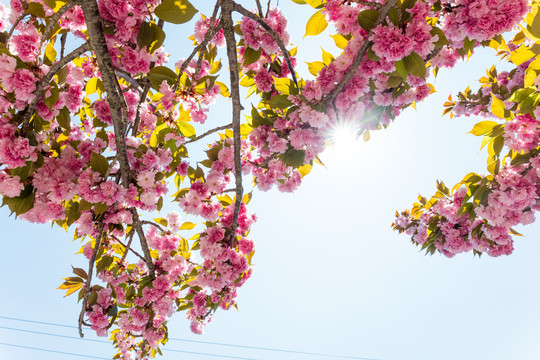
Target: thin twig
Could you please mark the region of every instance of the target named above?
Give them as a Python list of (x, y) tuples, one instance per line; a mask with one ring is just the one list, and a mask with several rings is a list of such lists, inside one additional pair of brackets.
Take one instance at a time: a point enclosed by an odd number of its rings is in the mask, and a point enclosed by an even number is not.
[(44, 87), (49, 85), (49, 83), (52, 79), (64, 66), (78, 57), (87, 51), (89, 51), (89, 43), (84, 43), (69, 54), (61, 59), (49, 69), (49, 72), (38, 83), (36, 88), (32, 102), (28, 106), (28, 107), (25, 111), (22, 129), (25, 131), (28, 126), (31, 119), (34, 114), (36, 106), (41, 96)]
[(131, 244), (133, 237), (133, 232), (130, 236), (130, 239), (129, 239), (127, 244), (124, 244), (120, 239), (113, 235), (111, 235), (112, 238), (121, 245), (125, 248), (125, 250), (122, 258), (121, 259), (120, 263), (124, 262), (128, 252), (131, 251), (131, 252), (142, 260), (145, 261), (144, 257), (142, 256), (137, 252), (131, 248)]
[(243, 193), (241, 159), (240, 119), (242, 107), (240, 98), (239, 87), (239, 80), (238, 57), (234, 30), (233, 25), (232, 12), (235, 7), (235, 3), (231, 0), (222, 0), (222, 15), (227, 51), (227, 55), (229, 62), (229, 67), (233, 116), (232, 117), (234, 148), (235, 176), (236, 197), (234, 211), (231, 226), (231, 243), (234, 243), (236, 239), (236, 232), (238, 225), (239, 212), (241, 205)]
[(84, 337), (82, 330), (82, 326), (84, 322), (84, 315), (87, 310), (87, 305), (93, 273), (93, 270), (98, 252), (100, 247), (103, 240), (104, 232), (104, 222), (105, 221), (101, 220), (98, 226), (98, 233), (92, 255), (89, 261), (88, 277), (87, 277), (84, 289), (84, 293), (81, 312), (79, 316), (78, 323), (79, 336), (82, 338)]
[[(15, 23), (10, 30), (8, 34), (8, 40), (10, 39), (13, 33), (22, 19), (29, 14), (22, 13), (17, 19)], [(6, 43), (8, 42), (6, 39)]]
[(291, 60), (289, 51), (286, 48), (284, 44), (277, 33), (262, 19), (240, 5), (234, 2), (234, 10), (247, 17), (257, 22), (260, 26), (264, 28), (265, 30), (272, 38), (276, 43), (280, 49), (284, 57), (292, 76), (292, 78), (297, 88), (298, 88), (297, 80), (294, 68)]
[(384, 6), (380, 9), (380, 13), (377, 19), (373, 25), (364, 42), (358, 52), (354, 60), (346, 74), (343, 78), (329, 95), (327, 95), (323, 101), (328, 104), (328, 103), (332, 103), (337, 96), (339, 94), (352, 78), (357, 70), (362, 61), (364, 56), (369, 48), (372, 44), (372, 41), (368, 40), (372, 30), (376, 27), (383, 22), (391, 8), (396, 4), (397, 0), (388, 0)]
[(218, 127), (217, 127), (204, 133), (200, 135), (195, 138), (188, 141), (183, 144), (184, 145), (195, 142), (201, 139), (218, 131), (232, 128), (233, 126), (233, 124), (231, 123), (226, 125)]
[(179, 70), (179, 74), (176, 82), (173, 87), (173, 91), (177, 90), (180, 84), (180, 80), (182, 75), (187, 68), (191, 60), (202, 48), (207, 46), (207, 45), (218, 31), (221, 29), (222, 26), (220, 22), (216, 28), (215, 23), (216, 17), (222, 0), (218, 0), (215, 5), (208, 29), (203, 40), (193, 51), (184, 62)]
[(149, 271), (149, 275), (150, 275), (152, 279), (155, 279), (155, 269), (150, 251), (142, 225), (138, 212), (135, 208), (131, 208), (130, 210), (132, 214), (133, 220), (133, 226), (135, 229), (139, 238), (142, 250), (144, 255), (145, 261)]
[(63, 33), (65, 34), (62, 34), (60, 39), (61, 45), (61, 47), (60, 58), (64, 58), (65, 51), (65, 47), (67, 38), (67, 33)]
[[(137, 106), (135, 121), (133, 122), (132, 135), (132, 136), (136, 136), (138, 129), (138, 128), (140, 121), (140, 110), (141, 106), (146, 100), (146, 98), (150, 89), (151, 84), (148, 80), (142, 91), (141, 96), (139, 102)], [(162, 29), (164, 25), (164, 20), (160, 19), (159, 20), (157, 25)], [(155, 67), (156, 61), (152, 61), (150, 64), (149, 69), (151, 69)], [(126, 136), (129, 131), (129, 128), (126, 132)]]
[(255, 0), (256, 2), (257, 7), (259, 16), (262, 17), (263, 17), (263, 13), (262, 6), (260, 2), (260, 0)]
[(40, 50), (43, 45), (45, 40), (46, 41), (47, 41), (49, 37), (51, 32), (56, 24), (60, 19), (68, 10), (77, 5), (78, 5), (78, 1), (70, 1), (63, 6), (56, 12), (52, 15), (48, 23), (43, 30), (42, 33), (40, 48)]
[(142, 220), (141, 223), (141, 224), (145, 225), (149, 225), (153, 226), (157, 228), (163, 233), (166, 231), (158, 224), (154, 222), (146, 220)]

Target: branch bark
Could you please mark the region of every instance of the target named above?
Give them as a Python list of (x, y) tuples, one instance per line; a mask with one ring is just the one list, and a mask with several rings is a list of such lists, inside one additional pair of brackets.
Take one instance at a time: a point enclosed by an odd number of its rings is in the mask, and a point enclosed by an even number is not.
[(240, 119), (242, 107), (239, 90), (239, 71), (235, 35), (233, 25), (232, 13), (235, 8), (235, 3), (231, 0), (222, 0), (222, 19), (229, 63), (230, 83), (231, 87), (232, 111), (233, 115), (232, 117), (234, 148), (235, 172), (235, 179), (236, 195), (234, 211), (231, 226), (231, 242), (234, 242), (238, 225), (239, 213), (243, 195), (241, 159)]

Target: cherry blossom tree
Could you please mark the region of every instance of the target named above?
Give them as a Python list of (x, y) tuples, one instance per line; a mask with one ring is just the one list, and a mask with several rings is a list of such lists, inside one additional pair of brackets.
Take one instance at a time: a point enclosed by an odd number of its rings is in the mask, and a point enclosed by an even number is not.
[[(252, 195), (244, 190), (250, 178), (257, 189), (293, 192), (316, 163), (335, 127), (346, 122), (367, 141), (370, 131), (388, 127), (404, 109), (421, 101), (436, 90), (427, 81), (442, 68), (452, 68), (460, 59), (472, 57), (477, 47), (490, 47), (516, 68), (508, 73), (490, 69), (476, 93), (467, 90), (446, 104), (445, 114), (490, 117), (474, 126), (471, 133), (483, 137), (488, 149), (488, 175), (469, 174), (451, 191), (441, 182), (431, 200), (421, 197), (411, 210), (397, 215), (393, 228), (412, 236), (412, 241), (433, 254), (436, 250), (448, 256), (467, 251), (494, 256), (511, 254), (514, 225), (532, 223), (540, 194), (539, 121), (540, 24), (537, 3), (524, 0), (292, 0), (313, 14), (306, 25), (306, 36), (318, 36), (330, 25), (334, 42), (342, 52), (337, 57), (323, 50), (322, 61), (309, 62), (310, 79), (302, 79), (296, 71), (296, 53), (287, 30), (287, 17), (271, 4), (254, 0), (248, 9), (235, 0), (216, 0), (209, 14), (201, 14), (189, 0), (11, 0), (9, 7), (0, 5), (0, 191), (5, 205), (21, 220), (70, 228), (83, 244), (81, 252), (88, 260), (88, 270), (76, 268), (60, 287), (69, 295), (77, 292), (80, 304), (79, 333), (85, 325), (101, 336), (109, 335), (118, 350), (114, 358), (143, 359), (155, 356), (167, 339), (167, 322), (175, 312), (185, 311), (193, 332), (200, 334), (216, 310), (236, 306), (237, 290), (250, 278), (254, 244), (248, 233), (256, 218), (247, 208)], [(166, 38), (163, 24), (191, 26), (193, 46), (183, 59), (171, 59), (163, 45)], [(220, 97), (230, 98), (231, 112), (228, 120), (203, 133), (200, 129), (208, 120), (209, 107)], [(191, 159), (192, 144), (203, 141), (209, 145), (202, 158)], [(179, 210), (154, 218), (166, 201), (175, 203)], [(246, 109), (241, 90), (256, 104)]]

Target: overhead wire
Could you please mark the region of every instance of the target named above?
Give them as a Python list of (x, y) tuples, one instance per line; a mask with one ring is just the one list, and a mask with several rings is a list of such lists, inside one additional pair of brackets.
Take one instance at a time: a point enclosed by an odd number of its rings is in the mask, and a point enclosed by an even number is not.
[[(78, 337), (65, 335), (42, 332), (32, 330), (22, 329), (0, 326), (0, 329), (3, 329), (12, 331), (16, 331), (41, 335), (57, 337), (78, 340), (87, 341), (101, 343), (106, 344), (110, 344), (108, 341), (93, 339), (82, 338)], [(160, 350), (164, 351), (182, 353), (197, 355), (201, 355), (215, 357), (234, 359), (241, 360), (257, 360), (253, 358), (239, 357), (235, 356), (216, 354), (196, 352), (191, 351), (181, 350), (167, 348)]]
[(21, 345), (5, 343), (0, 342), (0, 345), (18, 348), (26, 349), (45, 352), (54, 353), (65, 355), (81, 357), (95, 359), (106, 360), (110, 360), (110, 358), (99, 357), (88, 355), (72, 353), (65, 352), (54, 350), (39, 348), (37, 348)]
[[(362, 357), (341, 355), (329, 354), (314, 352), (308, 352), (275, 348), (233, 344), (188, 339), (176, 338), (170, 337), (169, 341), (177, 341), (212, 345), (230, 347), (250, 349), (254, 350), (278, 352), (323, 357), (328, 357), (359, 360), (379, 360), (381, 359)], [(4, 319), (9, 320), (47, 325), (54, 326), (72, 328), (77, 328), (76, 326), (66, 325), (46, 322), (24, 319), (0, 316), (0, 319)], [(164, 348), (163, 351), (174, 351), (172, 349)], [(75, 339), (80, 339), (77, 337), (72, 337)], [(179, 350), (174, 350), (178, 352)], [(97, 341), (102, 341), (98, 340), (94, 340)]]

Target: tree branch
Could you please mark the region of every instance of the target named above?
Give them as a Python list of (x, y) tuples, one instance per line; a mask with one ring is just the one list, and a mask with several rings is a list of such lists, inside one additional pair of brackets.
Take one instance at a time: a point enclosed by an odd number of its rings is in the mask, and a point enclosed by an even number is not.
[(232, 123), (228, 124), (223, 126), (217, 127), (202, 134), (188, 141), (183, 144), (184, 145), (195, 142), (201, 139), (218, 131), (228, 129), (234, 126), (233, 125)]
[(292, 78), (298, 90), (298, 85), (296, 76), (295, 71), (292, 65), (292, 62), (290, 58), (290, 54), (281, 40), (278, 34), (261, 18), (257, 16), (237, 3), (233, 3), (234, 5), (234, 10), (258, 23), (272, 38), (276, 43), (280, 49), (284, 57), (292, 76)]
[(125, 141), (124, 130), (127, 123), (127, 107), (119, 85), (116, 76), (110, 53), (107, 45), (99, 11), (96, 0), (81, 0), (81, 5), (87, 26), (88, 36), (90, 45), (96, 56), (101, 73), (103, 81), (107, 94), (107, 100), (109, 104), (114, 129), (117, 152), (119, 155), (120, 171), (123, 186), (127, 188), (130, 182), (129, 165)]
[(229, 62), (231, 93), (233, 115), (232, 118), (234, 147), (235, 177), (236, 196), (233, 217), (231, 225), (231, 242), (235, 241), (240, 208), (243, 194), (241, 159), (240, 117), (242, 108), (239, 90), (239, 71), (235, 35), (233, 25), (232, 12), (235, 7), (235, 3), (231, 0), (222, 0), (222, 18), (227, 50), (227, 55)]
[(176, 83), (173, 87), (173, 91), (177, 90), (180, 84), (180, 80), (182, 75), (193, 58), (201, 49), (207, 46), (207, 45), (218, 31), (221, 29), (222, 25), (221, 23), (215, 26), (215, 21), (217, 17), (217, 13), (221, 3), (221, 0), (218, 0), (215, 5), (208, 29), (203, 40), (193, 51), (183, 63), (179, 71)]
[(103, 240), (104, 232), (104, 222), (102, 218), (98, 226), (98, 233), (92, 255), (89, 261), (88, 277), (87, 277), (84, 289), (84, 293), (81, 312), (79, 316), (78, 323), (78, 327), (79, 335), (82, 339), (84, 336), (82, 330), (82, 326), (84, 322), (84, 315), (86, 312), (86, 310), (90, 289), (96, 257), (100, 247)]
[(334, 89), (323, 101), (328, 104), (328, 103), (332, 103), (337, 96), (343, 89), (348, 83), (354, 75), (362, 61), (365, 54), (372, 43), (369, 39), (370, 33), (371, 35), (371, 30), (383, 22), (391, 8), (396, 4), (397, 0), (387, 0), (386, 4), (380, 9), (380, 13), (376, 21), (373, 25), (371, 29), (368, 33), (364, 42), (359, 50), (357, 55), (354, 60), (346, 74), (343, 78), (337, 85)]
[(49, 69), (49, 71), (45, 77), (38, 82), (36, 89), (34, 92), (34, 97), (32, 101), (28, 106), (25, 112), (24, 117), (22, 128), (24, 132), (28, 126), (31, 119), (34, 114), (36, 106), (41, 96), (44, 87), (49, 85), (49, 83), (52, 79), (64, 66), (78, 57), (84, 53), (84, 52), (89, 51), (89, 47), (88, 43), (84, 43), (69, 54), (61, 59)]

